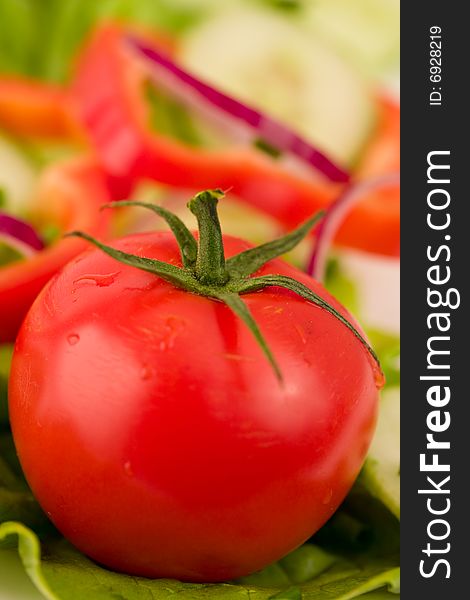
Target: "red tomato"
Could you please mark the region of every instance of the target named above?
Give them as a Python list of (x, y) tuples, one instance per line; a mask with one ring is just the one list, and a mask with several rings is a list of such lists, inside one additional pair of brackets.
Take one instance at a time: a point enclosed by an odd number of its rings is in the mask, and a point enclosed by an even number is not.
[[(303, 543), (331, 516), (349, 490), (363, 462), (374, 427), (378, 397), (376, 376), (369, 354), (353, 334), (326, 311), (285, 290), (276, 287), (243, 296), (281, 368), (284, 380), (282, 385), (247, 327), (222, 303), (182, 291), (151, 274), (118, 263), (97, 249), (77, 257), (43, 289), (25, 320), (16, 343), (10, 383), (10, 417), (20, 460), (35, 495), (58, 529), (82, 551), (105, 566), (132, 574), (196, 581), (223, 581), (258, 570)], [(176, 241), (166, 232), (133, 236), (115, 243), (119, 249), (181, 265)], [(346, 311), (315, 281), (278, 259), (265, 264), (258, 274), (277, 273), (296, 277), (346, 315)], [(228, 257), (249, 247), (242, 241), (224, 238)]]

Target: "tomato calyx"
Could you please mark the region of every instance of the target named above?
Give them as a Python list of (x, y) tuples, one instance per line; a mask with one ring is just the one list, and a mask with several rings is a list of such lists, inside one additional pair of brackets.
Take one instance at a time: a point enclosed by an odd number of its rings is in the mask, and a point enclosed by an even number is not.
[(350, 330), (370, 354), (380, 370), (378, 358), (366, 340), (348, 320), (325, 300), (305, 285), (293, 278), (281, 275), (251, 276), (269, 261), (282, 255), (291, 250), (301, 241), (323, 216), (322, 211), (311, 217), (296, 229), (282, 237), (242, 252), (226, 260), (221, 228), (216, 206), (225, 193), (218, 189), (200, 192), (189, 201), (188, 208), (196, 216), (199, 233), (198, 240), (177, 216), (160, 206), (136, 201), (123, 201), (108, 203), (103, 208), (130, 206), (140, 206), (151, 210), (165, 220), (174, 235), (180, 250), (182, 267), (154, 259), (147, 258), (124, 252), (102, 243), (82, 231), (74, 231), (66, 235), (83, 238), (119, 262), (149, 272), (186, 291), (223, 302), (241, 319), (250, 330), (272, 367), (280, 383), (283, 379), (280, 368), (248, 307), (241, 297), (244, 294), (257, 292), (269, 287), (280, 287), (288, 290), (328, 312)]

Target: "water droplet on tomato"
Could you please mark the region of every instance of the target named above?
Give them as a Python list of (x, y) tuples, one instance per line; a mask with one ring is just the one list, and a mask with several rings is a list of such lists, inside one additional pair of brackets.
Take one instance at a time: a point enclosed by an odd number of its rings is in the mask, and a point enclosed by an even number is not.
[(140, 375), (140, 376), (142, 380), (148, 380), (152, 377), (153, 373), (153, 368), (146, 365), (144, 365), (141, 370)]
[(330, 489), (328, 489), (325, 495), (322, 500), (322, 502), (324, 505), (328, 504), (331, 500), (333, 495), (333, 491), (330, 487)]
[(374, 381), (377, 389), (381, 389), (384, 386), (385, 382), (385, 377), (383, 372), (378, 364), (373, 360), (372, 368), (373, 368)]
[(120, 272), (120, 271), (112, 273), (106, 274), (87, 274), (80, 277), (72, 282), (76, 285), (95, 285), (101, 287), (106, 287), (112, 284), (116, 279)]
[(184, 320), (173, 316), (169, 317), (165, 320), (163, 337), (160, 342), (159, 349), (162, 351), (170, 349), (174, 346), (175, 341), (177, 337), (185, 327), (186, 324)]
[(76, 345), (80, 340), (80, 338), (78, 334), (72, 333), (74, 334), (69, 334), (67, 337), (67, 342), (72, 346)]
[(124, 464), (124, 470), (127, 476), (132, 476), (133, 474), (131, 463), (130, 461), (126, 461)]

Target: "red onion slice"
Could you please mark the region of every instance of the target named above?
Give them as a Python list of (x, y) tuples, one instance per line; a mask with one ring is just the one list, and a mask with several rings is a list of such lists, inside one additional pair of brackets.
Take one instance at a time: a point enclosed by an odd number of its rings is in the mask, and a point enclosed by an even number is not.
[(337, 165), (319, 150), (285, 125), (270, 117), (211, 86), (184, 70), (160, 51), (133, 37), (127, 37), (129, 44), (144, 58), (147, 67), (154, 80), (163, 84), (172, 89), (180, 97), (183, 85), (185, 91), (184, 98), (186, 102), (191, 104), (203, 102), (210, 107), (212, 111), (220, 111), (239, 125), (247, 126), (256, 133), (256, 137), (261, 139), (278, 150), (288, 153), (297, 157), (320, 172), (331, 181), (344, 183), (350, 180), (349, 173)]
[(325, 275), (325, 271), (328, 253), (334, 238), (340, 226), (349, 213), (366, 195), (379, 189), (399, 185), (400, 179), (399, 173), (394, 173), (385, 175), (372, 179), (351, 184), (329, 207), (324, 217), (316, 229), (316, 240), (314, 248), (307, 267), (307, 273), (319, 281), (323, 281)]
[(44, 248), (44, 244), (34, 229), (27, 223), (17, 218), (0, 211), (0, 241), (12, 247), (26, 257), (30, 256)]

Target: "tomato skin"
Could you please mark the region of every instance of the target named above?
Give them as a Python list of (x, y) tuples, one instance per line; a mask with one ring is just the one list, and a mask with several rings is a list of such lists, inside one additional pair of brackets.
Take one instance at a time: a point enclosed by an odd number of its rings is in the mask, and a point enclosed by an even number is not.
[[(41, 505), (64, 535), (90, 557), (118, 571), (153, 577), (170, 577), (192, 581), (224, 581), (258, 570), (301, 544), (329, 518), (349, 490), (363, 462), (375, 424), (378, 392), (369, 354), (351, 333), (327, 312), (284, 290), (274, 288), (243, 296), (270, 345), (285, 378), (282, 386), (246, 326), (222, 303), (184, 292), (148, 273), (123, 265), (94, 249), (73, 260), (43, 289), (28, 315), (17, 338), (10, 381), (10, 417), (17, 450), (27, 478)], [(176, 243), (167, 232), (132, 236), (114, 244), (123, 250), (180, 264)], [(276, 259), (260, 269), (260, 274), (277, 273), (295, 276), (347, 314), (315, 280)], [(227, 257), (249, 247), (246, 243), (227, 237), (225, 243)]]

